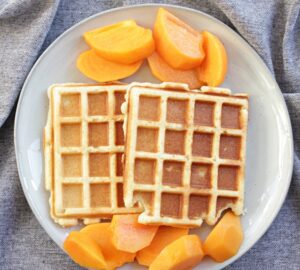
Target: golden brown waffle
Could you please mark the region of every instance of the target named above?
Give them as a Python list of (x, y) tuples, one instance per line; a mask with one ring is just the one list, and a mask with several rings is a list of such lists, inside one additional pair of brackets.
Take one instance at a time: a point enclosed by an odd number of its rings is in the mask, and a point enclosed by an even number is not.
[(204, 220), (211, 225), (215, 224), (223, 210), (230, 208), (238, 215), (243, 213), (245, 152), (248, 110), (248, 100), (247, 95), (231, 95), (230, 89), (202, 87), (201, 91), (173, 91), (169, 88), (179, 85), (155, 85), (147, 84), (143, 85), (133, 84), (129, 90), (122, 111), (126, 112), (125, 123), (126, 134), (124, 179), (125, 183), (125, 191), (124, 198), (126, 207), (132, 207), (136, 202), (140, 202), (144, 207), (144, 211), (139, 217), (139, 222), (147, 224), (165, 224), (173, 226), (200, 226)]
[(99, 85), (68, 84), (64, 85), (54, 85), (49, 88), (48, 93), (50, 101), (50, 107), (44, 135), (45, 169), (46, 189), (50, 191), (51, 195), (50, 199), (51, 215), (56, 222), (63, 226), (76, 225), (81, 218), (85, 224), (97, 222), (102, 218), (108, 218), (115, 214), (140, 212), (142, 210), (135, 207), (125, 208), (123, 198), (123, 176), (122, 157), (124, 150), (123, 122), (124, 118), (121, 112), (121, 107), (126, 89), (126, 85)]

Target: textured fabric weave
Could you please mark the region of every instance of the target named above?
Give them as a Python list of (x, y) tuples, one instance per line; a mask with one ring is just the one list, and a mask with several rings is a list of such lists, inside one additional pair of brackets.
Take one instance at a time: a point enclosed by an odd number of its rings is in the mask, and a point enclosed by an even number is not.
[[(28, 206), (22, 191), (18, 176), (14, 152), (13, 135), (14, 105), (26, 76), (36, 59), (49, 45), (57, 37), (74, 24), (91, 15), (111, 8), (135, 4), (147, 3), (140, 1), (60, 0), (20, 0), (1, 0), (0, 6), (0, 150), (0, 269), (8, 270), (13, 269), (80, 269), (56, 245), (41, 227)], [(237, 31), (260, 55), (267, 64), (283, 91), (289, 110), (294, 131), (295, 149), (295, 163), (292, 183), (286, 200), (279, 214), (268, 231), (256, 245), (238, 261), (231, 265), (228, 269), (300, 269), (300, 159), (300, 132), (298, 128), (300, 115), (300, 21), (299, 14), (300, 0), (245, 0), (177, 1), (150, 1), (167, 3), (190, 7), (210, 14), (221, 20)]]

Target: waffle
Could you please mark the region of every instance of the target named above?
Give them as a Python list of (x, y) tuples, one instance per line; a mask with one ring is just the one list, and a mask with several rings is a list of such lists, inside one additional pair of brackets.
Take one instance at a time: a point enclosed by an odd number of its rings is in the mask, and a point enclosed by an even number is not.
[(126, 131), (124, 180), (125, 184), (124, 193), (125, 206), (132, 207), (137, 201), (143, 205), (144, 211), (139, 217), (139, 222), (146, 224), (161, 224), (173, 226), (195, 227), (201, 225), (204, 220), (210, 225), (215, 224), (224, 209), (231, 208), (235, 214), (239, 215), (243, 213), (245, 155), (248, 109), (248, 95), (231, 95), (230, 89), (202, 87), (200, 91), (172, 91), (172, 85), (132, 85), (126, 96), (126, 102), (122, 108), (125, 113), (125, 127)]
[(54, 85), (49, 88), (48, 93), (50, 104), (47, 123), (44, 132), (45, 175), (46, 189), (50, 191), (50, 205), (52, 218), (62, 226), (72, 226), (77, 224), (80, 219), (86, 224), (99, 222), (101, 218), (110, 218), (113, 214), (134, 213), (142, 211), (137, 207), (124, 208), (123, 191), (123, 174), (122, 157), (124, 150), (124, 139), (122, 126), (124, 118), (121, 112), (121, 107), (126, 89), (126, 85), (99, 85), (67, 84), (65, 85)]

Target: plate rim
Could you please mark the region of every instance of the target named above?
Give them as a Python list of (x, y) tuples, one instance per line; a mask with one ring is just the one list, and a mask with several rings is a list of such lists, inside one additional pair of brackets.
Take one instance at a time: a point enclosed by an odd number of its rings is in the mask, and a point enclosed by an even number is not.
[(258, 61), (265, 70), (268, 77), (272, 79), (276, 89), (273, 89), (280, 95), (278, 95), (281, 100), (285, 117), (287, 121), (287, 131), (289, 134), (289, 144), (285, 147), (289, 149), (290, 156), (286, 163), (287, 173), (285, 177), (286, 181), (285, 189), (279, 199), (279, 203), (277, 209), (272, 214), (270, 219), (264, 222), (263, 228), (257, 235), (256, 239), (252, 240), (247, 248), (230, 259), (222, 263), (221, 268), (225, 267), (236, 261), (249, 251), (262, 237), (265, 234), (272, 224), (280, 211), (286, 198), (291, 184), (294, 161), (293, 159), (294, 155), (294, 141), (291, 120), (283, 94), (276, 80), (266, 64), (253, 47), (240, 35), (222, 21), (200, 10), (184, 6), (180, 6), (171, 4), (146, 3), (144, 4), (138, 4), (113, 8), (96, 13), (78, 22), (60, 34), (43, 52), (34, 63), (23, 84), (17, 104), (14, 122), (14, 142), (15, 154), (19, 178), (25, 197), (31, 209), (42, 228), (43, 228), (51, 239), (53, 241), (63, 250), (61, 246), (52, 237), (48, 228), (43, 225), (43, 222), (34, 205), (34, 204), (26, 190), (21, 173), (21, 169), (20, 160), (18, 155), (17, 130), (22, 101), (26, 92), (25, 90), (35, 70), (39, 64), (46, 56), (53, 47), (70, 32), (80, 25), (99, 16), (121, 10), (128, 10), (136, 8), (159, 7), (173, 8), (183, 10), (207, 17), (212, 20), (220, 24), (228, 30), (237, 39), (246, 45), (254, 58)]

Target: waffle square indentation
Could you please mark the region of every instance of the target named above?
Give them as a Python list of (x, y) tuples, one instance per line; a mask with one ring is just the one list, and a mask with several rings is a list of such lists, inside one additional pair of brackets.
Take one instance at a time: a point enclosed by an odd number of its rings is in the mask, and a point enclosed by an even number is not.
[(89, 146), (97, 147), (100, 146), (108, 146), (109, 142), (109, 138), (108, 123), (89, 123), (88, 126), (88, 142)]
[(160, 98), (158, 97), (140, 96), (139, 103), (139, 108), (138, 117), (140, 120), (159, 121), (160, 117)]
[(92, 116), (99, 115), (108, 115), (108, 94), (105, 92), (101, 93), (92, 93), (88, 94), (88, 115)]
[(215, 104), (211, 102), (200, 101), (196, 101), (195, 103), (194, 116), (194, 123), (195, 125), (204, 126), (214, 126), (214, 112)]
[(241, 137), (237, 136), (223, 135), (221, 135), (220, 142), (220, 149), (219, 154), (220, 158), (224, 159), (239, 160), (240, 158), (241, 141)]
[(194, 132), (193, 137), (192, 152), (193, 156), (211, 157), (212, 155), (213, 136), (215, 136), (213, 134), (197, 132)]
[(239, 106), (228, 104), (223, 104), (222, 107), (222, 111), (221, 124), (222, 128), (239, 129), (241, 128), (240, 121), (240, 115), (241, 107)]
[(137, 151), (152, 152), (157, 152), (158, 144), (158, 129), (156, 128), (149, 128), (139, 127), (137, 131), (137, 138), (136, 149)]
[(181, 218), (182, 214), (183, 196), (179, 194), (167, 193), (162, 193), (161, 196), (161, 215), (162, 217), (166, 217)]
[(134, 179), (136, 183), (145, 184), (154, 184), (155, 180), (156, 161), (153, 159), (142, 159), (138, 158), (135, 160), (134, 173)]
[(165, 133), (165, 145), (164, 149), (166, 153), (184, 155), (185, 153), (185, 143), (186, 131), (182, 131), (172, 130), (167, 129)]
[(167, 122), (174, 123), (186, 124), (188, 122), (187, 117), (188, 105), (188, 101), (186, 100), (172, 99), (168, 99), (167, 104)]
[(63, 154), (62, 157), (62, 173), (63, 177), (81, 177), (82, 175), (82, 155), (80, 154)]
[(80, 184), (64, 184), (62, 185), (63, 201), (63, 208), (79, 208), (83, 206), (83, 198), (82, 185)]
[(173, 161), (165, 160), (163, 163), (163, 174), (162, 179), (163, 185), (174, 186), (182, 186), (182, 182), (184, 166), (184, 162)]
[(207, 214), (209, 210), (209, 206), (210, 196), (204, 195), (199, 195), (191, 194), (189, 200), (189, 209), (188, 214), (189, 218), (193, 219), (197, 219), (202, 217), (203, 215)]
[(73, 117), (80, 116), (81, 114), (80, 98), (80, 94), (63, 94), (61, 97), (60, 112), (62, 117)]
[(110, 188), (110, 184), (106, 183), (100, 184), (91, 184), (90, 187), (90, 203), (91, 207), (111, 207)]
[(191, 170), (191, 178), (190, 183), (191, 187), (201, 189), (210, 189), (212, 184), (211, 173), (212, 166), (211, 164), (197, 163), (192, 163)]
[(61, 146), (64, 147), (76, 147), (81, 146), (81, 124), (77, 123), (63, 123), (65, 124), (61, 124)]
[(237, 191), (238, 189), (238, 177), (239, 167), (235, 166), (221, 165), (219, 166), (218, 175), (218, 189), (228, 190), (232, 190)]
[(110, 172), (109, 159), (110, 157), (108, 153), (90, 153), (89, 156), (89, 176), (92, 177), (108, 177), (110, 176)]

